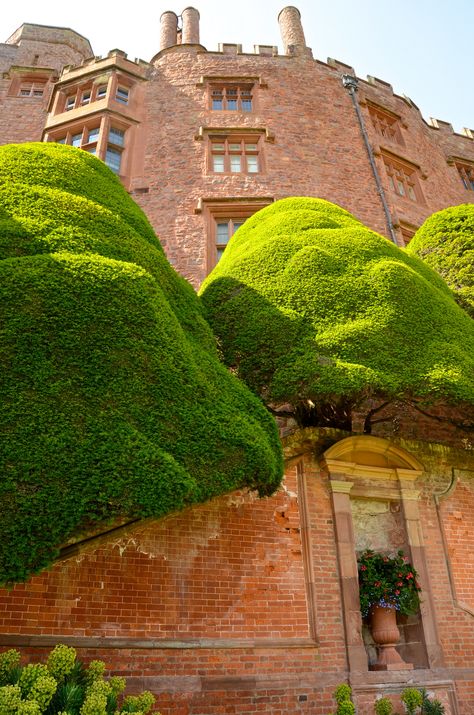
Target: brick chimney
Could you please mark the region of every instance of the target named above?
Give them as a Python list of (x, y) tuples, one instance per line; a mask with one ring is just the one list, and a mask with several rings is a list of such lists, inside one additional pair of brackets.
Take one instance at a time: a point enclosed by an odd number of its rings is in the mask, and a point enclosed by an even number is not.
[(200, 33), (199, 24), (200, 16), (198, 10), (192, 7), (188, 7), (183, 10), (181, 15), (182, 19), (182, 44), (200, 44)]
[(177, 31), (178, 19), (176, 14), (172, 11), (166, 11), (162, 13), (160, 20), (160, 51), (177, 44)]
[(302, 54), (306, 49), (306, 44), (299, 10), (293, 6), (287, 6), (281, 10), (278, 16), (278, 20), (285, 54), (289, 55), (296, 54)]

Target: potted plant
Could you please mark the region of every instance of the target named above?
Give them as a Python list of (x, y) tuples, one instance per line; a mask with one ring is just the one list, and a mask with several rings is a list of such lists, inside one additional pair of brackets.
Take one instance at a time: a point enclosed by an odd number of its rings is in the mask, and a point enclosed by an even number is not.
[(379, 670), (412, 668), (412, 664), (405, 663), (394, 648), (400, 636), (396, 621), (396, 611), (406, 616), (417, 612), (420, 604), (420, 587), (416, 570), (401, 549), (394, 555), (386, 555), (366, 549), (358, 558), (358, 571), (361, 612), (364, 617), (370, 616), (372, 635), (379, 651), (378, 659), (373, 669)]

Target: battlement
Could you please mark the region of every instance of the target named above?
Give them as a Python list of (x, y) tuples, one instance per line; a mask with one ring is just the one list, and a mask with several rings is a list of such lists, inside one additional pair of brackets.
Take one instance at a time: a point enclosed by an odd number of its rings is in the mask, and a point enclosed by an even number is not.
[(8, 45), (17, 45), (28, 41), (67, 45), (86, 58), (94, 54), (89, 40), (70, 28), (47, 26), (28, 23), (24, 23), (4, 42)]

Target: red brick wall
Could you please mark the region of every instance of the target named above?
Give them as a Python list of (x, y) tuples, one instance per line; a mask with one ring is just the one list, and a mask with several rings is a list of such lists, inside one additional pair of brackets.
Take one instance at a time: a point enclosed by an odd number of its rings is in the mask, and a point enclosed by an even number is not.
[[(210, 715), (214, 713), (312, 713), (324, 715), (333, 707), (331, 695), (336, 685), (348, 677), (333, 515), (327, 477), (318, 465), (322, 446), (309, 446), (315, 430), (307, 430), (289, 442), (289, 455), (307, 450), (302, 477), (296, 467), (288, 466), (285, 485), (275, 496), (259, 500), (252, 494), (237, 492), (164, 519), (131, 526), (90, 542), (27, 583), (0, 592), (0, 646), (19, 645), (26, 656), (36, 660), (54, 643), (65, 641), (77, 646), (82, 659), (103, 658), (112, 672), (128, 675), (132, 690), (149, 689), (155, 692), (162, 715)], [(450, 704), (447, 713), (473, 714), (474, 702), (466, 695), (474, 684), (474, 617), (456, 603), (450, 586), (442, 528), (446, 530), (455, 580), (461, 573), (459, 556), (469, 551), (472, 530), (464, 533), (465, 541), (453, 551), (450, 523), (460, 511), (468, 524), (473, 508), (471, 484), (462, 483), (442, 505), (440, 522), (433, 496), (448, 486), (452, 467), (459, 469), (467, 454), (423, 443), (404, 442), (400, 444), (425, 465), (420, 502), (422, 530), (435, 613), (444, 660), (436, 669), (425, 668), (407, 673), (351, 673), (359, 714), (370, 715), (376, 693), (399, 693), (410, 682), (437, 688), (437, 697)], [(464, 564), (472, 585), (472, 568), (467, 557)], [(330, 433), (324, 442), (347, 436)]]

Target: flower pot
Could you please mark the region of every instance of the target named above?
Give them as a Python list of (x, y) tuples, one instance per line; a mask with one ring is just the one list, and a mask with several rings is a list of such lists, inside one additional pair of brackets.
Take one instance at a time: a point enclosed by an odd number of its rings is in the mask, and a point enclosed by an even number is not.
[(374, 605), (371, 609), (371, 630), (373, 639), (377, 647), (378, 654), (378, 658), (375, 664), (371, 666), (371, 670), (392, 670), (413, 669), (413, 664), (404, 662), (395, 647), (399, 640), (400, 634), (396, 621), (396, 609), (393, 607)]

